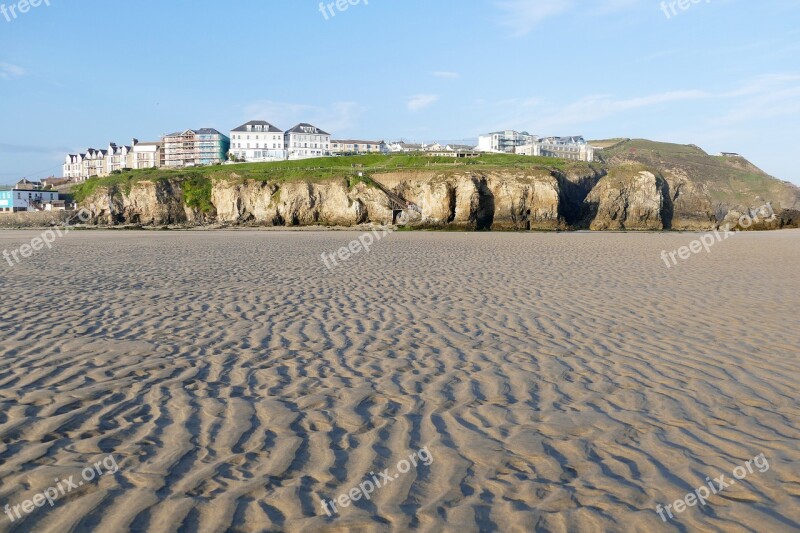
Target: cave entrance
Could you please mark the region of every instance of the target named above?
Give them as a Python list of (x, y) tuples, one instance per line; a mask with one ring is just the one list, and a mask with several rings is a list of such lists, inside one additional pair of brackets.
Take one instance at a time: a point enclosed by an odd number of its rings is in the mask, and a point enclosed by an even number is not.
[(495, 213), (495, 200), (492, 192), (488, 185), (486, 178), (483, 178), (480, 182), (478, 189), (479, 195), (478, 202), (478, 206), (476, 214), (476, 230), (481, 231), (490, 231), (492, 227)]

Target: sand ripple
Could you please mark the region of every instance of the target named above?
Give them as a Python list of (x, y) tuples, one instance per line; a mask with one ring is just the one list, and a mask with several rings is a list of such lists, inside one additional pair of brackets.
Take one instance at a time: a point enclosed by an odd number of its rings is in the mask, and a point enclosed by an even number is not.
[[(689, 235), (549, 234), (394, 234), (330, 273), (318, 257), (345, 244), (357, 234), (302, 232), (157, 233), (117, 232), (75, 233), (13, 270), (0, 266), (0, 286), (9, 302), (0, 314), (0, 504), (17, 503), (107, 454), (114, 454), (121, 469), (12, 525), (0, 514), (0, 531), (598, 531), (800, 531), (800, 406), (798, 399), (800, 336), (800, 231), (741, 235), (669, 271), (657, 255), (688, 243)], [(767, 455), (771, 470), (751, 475), (703, 508), (691, 508), (668, 526), (653, 511), (760, 453)], [(332, 519), (321, 512), (320, 498), (331, 499), (426, 445), (435, 458)], [(0, 248), (17, 247), (35, 234), (0, 232)]]

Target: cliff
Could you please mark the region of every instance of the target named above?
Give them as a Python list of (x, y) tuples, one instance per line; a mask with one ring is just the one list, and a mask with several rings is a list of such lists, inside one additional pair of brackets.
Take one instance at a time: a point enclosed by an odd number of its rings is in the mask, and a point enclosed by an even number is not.
[[(186, 204), (183, 179), (167, 179), (135, 182), (129, 189), (114, 185), (98, 187), (81, 203), (94, 213), (97, 224), (131, 224), (154, 225), (216, 223), (235, 225), (274, 226), (353, 226), (366, 223), (391, 224), (397, 221), (385, 193), (371, 181), (376, 181), (419, 208), (421, 212), (411, 211), (408, 225), (415, 227), (448, 227), (472, 230), (497, 229), (567, 229), (568, 210), (559, 180), (567, 178), (542, 170), (495, 171), (419, 171), (379, 173), (356, 183), (344, 178), (302, 181), (267, 181), (244, 179), (232, 172), (228, 179), (218, 179), (211, 182), (210, 203), (214, 208), (204, 213)], [(593, 184), (600, 176), (590, 169), (581, 179)]]
[[(385, 224), (399, 223), (413, 227), (476, 230), (551, 230), (574, 229), (609, 230), (707, 230), (771, 202), (779, 218), (759, 227), (768, 228), (797, 225), (796, 207), (800, 205), (800, 189), (766, 175), (744, 159), (710, 157), (697, 147), (623, 140), (599, 151), (603, 166), (523, 156), (488, 155), (463, 163), (421, 156), (367, 156), (270, 164), (250, 164), (174, 171), (166, 170), (137, 171), (83, 184), (75, 190), (82, 205), (92, 211), (98, 224), (180, 225), (309, 226), (317, 225), (350, 227), (366, 223)], [(413, 206), (400, 215), (390, 198), (401, 197), (403, 207)]]

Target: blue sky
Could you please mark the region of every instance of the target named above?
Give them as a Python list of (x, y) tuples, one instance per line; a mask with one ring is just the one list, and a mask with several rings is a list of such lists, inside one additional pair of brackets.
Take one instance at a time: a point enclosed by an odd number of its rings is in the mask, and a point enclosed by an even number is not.
[[(738, 151), (772, 174), (800, 185), (798, 140), (800, 112), (800, 0), (687, 0), (688, 9), (663, 10), (658, 0), (371, 0), (323, 15), (318, 0), (138, 1), (96, 0), (51, 0), (9, 21), (0, 13), (0, 183), (10, 183), (21, 177), (59, 175), (65, 153), (105, 147), (110, 142), (129, 144), (132, 137), (155, 141), (164, 133), (190, 128), (213, 127), (225, 132), (251, 119), (264, 119), (286, 129), (301, 121), (311, 122), (339, 137), (426, 140), (472, 139), (487, 131), (514, 128), (541, 135), (583, 135), (589, 138), (631, 137), (697, 144), (710, 152)], [(7, 7), (18, 2), (0, 0)]]

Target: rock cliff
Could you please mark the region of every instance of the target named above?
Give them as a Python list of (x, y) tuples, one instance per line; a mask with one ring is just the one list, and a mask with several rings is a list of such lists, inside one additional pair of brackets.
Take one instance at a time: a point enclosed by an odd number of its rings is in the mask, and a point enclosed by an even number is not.
[[(604, 168), (586, 165), (558, 165), (553, 167), (510, 165), (505, 168), (458, 167), (433, 169), (375, 170), (364, 176), (323, 177), (312, 170), (297, 177), (241, 176), (227, 170), (208, 176), (199, 171), (189, 176), (158, 174), (152, 179), (132, 180), (125, 185), (99, 182), (81, 202), (93, 212), (97, 224), (182, 225), (211, 224), (257, 226), (354, 226), (367, 223), (384, 224), (400, 223), (414, 227), (449, 228), (472, 230), (550, 230), (573, 229), (610, 230), (708, 230), (739, 214), (765, 205), (776, 193), (780, 198), (793, 192), (769, 177), (764, 197), (738, 185), (735, 196), (697, 170), (709, 157), (690, 147), (683, 149), (696, 160), (695, 167), (654, 161), (651, 165), (635, 159), (644, 159), (641, 149), (620, 151)], [(389, 197), (401, 197), (404, 207), (415, 206), (400, 213)], [(791, 212), (778, 227), (796, 224), (797, 217)]]
[(584, 221), (593, 230), (661, 230), (665, 228), (665, 216), (664, 182), (663, 178), (637, 165), (614, 169), (595, 186), (586, 198), (583, 205)]
[[(139, 181), (126, 190), (118, 186), (99, 187), (82, 203), (95, 214), (95, 222), (101, 224), (130, 224), (153, 225), (215, 223), (239, 225), (276, 226), (353, 226), (366, 223), (389, 224), (396, 222), (397, 213), (391, 210), (387, 195), (367, 179), (353, 184), (346, 178), (287, 182), (244, 180), (231, 173), (230, 179), (216, 180), (212, 184), (210, 201), (214, 210), (204, 213), (185, 204), (181, 180)], [(599, 175), (564, 177), (551, 171), (518, 171), (452, 172), (430, 172), (418, 171), (375, 174), (372, 179), (419, 208), (420, 212), (410, 211), (409, 225), (419, 227), (451, 227), (474, 230), (493, 229), (567, 229), (568, 202), (559, 180), (572, 180), (576, 183), (595, 183)]]

